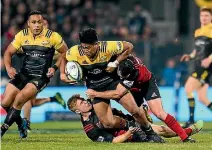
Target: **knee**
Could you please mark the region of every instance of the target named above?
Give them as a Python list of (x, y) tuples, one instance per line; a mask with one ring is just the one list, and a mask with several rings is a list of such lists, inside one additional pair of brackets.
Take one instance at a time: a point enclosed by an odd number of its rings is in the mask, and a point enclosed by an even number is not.
[(100, 121), (103, 125), (105, 128), (113, 128), (114, 124), (112, 120), (111, 118), (111, 120), (107, 119), (104, 119)]
[(15, 98), (14, 105), (19, 106), (23, 106), (25, 102), (25, 100), (27, 96), (25, 93), (22, 92), (18, 94)]

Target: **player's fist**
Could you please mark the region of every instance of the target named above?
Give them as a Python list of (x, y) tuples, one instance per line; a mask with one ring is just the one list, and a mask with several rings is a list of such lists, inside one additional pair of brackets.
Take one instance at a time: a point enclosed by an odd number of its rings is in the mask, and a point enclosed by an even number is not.
[(64, 82), (71, 84), (77, 84), (77, 82), (75, 81), (69, 80), (66, 75), (67, 74), (61, 73), (60, 75), (60, 79)]
[(16, 69), (12, 67), (8, 68), (6, 68), (8, 75), (11, 79), (14, 79), (16, 74), (17, 74)]
[(181, 58), (180, 61), (183, 62), (181, 61), (186, 61), (186, 62), (190, 60), (191, 58), (188, 54), (184, 54)]
[(49, 67), (47, 74), (46, 74), (48, 78), (50, 78), (54, 75), (55, 71), (55, 69), (51, 67), (50, 69)]

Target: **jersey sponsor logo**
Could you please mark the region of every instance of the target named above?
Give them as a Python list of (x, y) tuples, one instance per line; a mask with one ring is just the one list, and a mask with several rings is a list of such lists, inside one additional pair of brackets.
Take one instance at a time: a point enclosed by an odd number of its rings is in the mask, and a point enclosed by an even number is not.
[(124, 80), (123, 83), (125, 85), (128, 87), (132, 87), (132, 86), (134, 82), (135, 81), (132, 81)]
[(51, 42), (47, 41), (42, 41), (41, 45), (42, 44), (43, 45), (47, 45)]
[(99, 136), (97, 140), (99, 142), (103, 142), (104, 141), (104, 137), (100, 136)]
[(154, 92), (151, 97), (153, 98), (157, 96), (158, 95)]
[(81, 63), (83, 64), (87, 64), (89, 63), (85, 60)]
[(41, 54), (35, 52), (35, 51), (30, 52), (32, 53), (26, 53), (26, 55), (28, 55), (32, 57), (41, 57), (44, 56), (42, 57), (46, 56)]
[(102, 56), (100, 59), (101, 62), (103, 62), (107, 60), (107, 56)]
[(99, 69), (93, 69), (92, 71), (88, 71), (88, 73), (93, 74), (97, 75), (95, 74), (99, 74), (103, 71)]
[(30, 44), (30, 43), (27, 39), (26, 41), (25, 39), (24, 44)]

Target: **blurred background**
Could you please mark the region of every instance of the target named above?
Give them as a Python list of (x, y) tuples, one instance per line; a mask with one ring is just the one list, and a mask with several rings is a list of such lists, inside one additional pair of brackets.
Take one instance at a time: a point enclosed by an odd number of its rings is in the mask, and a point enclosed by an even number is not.
[[(2, 7), (1, 12), (1, 93), (3, 93), (4, 87), (9, 81), (2, 59), (6, 48), (13, 39), (15, 34), (22, 29), (27, 27), (27, 19), (28, 13), (32, 10), (39, 10), (46, 14), (49, 20), (50, 29), (60, 33), (69, 47), (78, 43), (78, 32), (83, 29), (88, 27), (92, 27), (96, 29), (99, 36), (99, 40), (125, 40), (134, 43), (134, 51), (137, 56), (141, 58), (148, 67), (155, 75), (160, 88), (164, 103), (164, 108), (169, 112), (173, 114), (181, 121), (187, 120), (188, 116), (188, 106), (183, 87), (184, 83), (192, 69), (191, 63), (182, 63), (178, 61), (182, 54), (191, 52), (193, 48), (193, 36), (194, 30), (200, 26), (199, 19), (199, 7), (196, 3), (204, 5), (212, 2), (208, 0), (120, 0), (1, 0)], [(80, 93), (84, 95), (85, 89), (82, 84), (76, 87), (65, 84), (59, 78), (59, 72), (57, 72), (48, 87), (37, 96), (40, 97), (48, 97), (53, 95), (57, 92), (61, 92), (66, 101), (72, 94)], [(46, 104), (38, 108), (34, 108), (32, 112), (32, 122), (40, 122), (54, 118), (47, 116), (48, 112), (66, 112), (69, 110), (63, 110), (63, 108), (55, 104)], [(204, 119), (208, 121), (212, 121), (212, 113), (197, 101), (196, 115), (196, 119)], [(18, 69), (21, 65), (20, 56), (14, 55), (13, 62), (14, 66)], [(210, 99), (212, 96), (212, 88), (208, 92)], [(114, 106), (118, 105), (113, 103)]]

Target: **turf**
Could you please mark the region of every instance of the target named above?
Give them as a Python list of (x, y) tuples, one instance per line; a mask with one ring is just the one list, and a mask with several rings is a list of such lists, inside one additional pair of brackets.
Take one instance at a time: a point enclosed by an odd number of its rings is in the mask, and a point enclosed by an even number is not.
[(128, 150), (132, 149), (147, 150), (201, 150), (207, 150), (212, 149), (212, 123), (205, 123), (204, 128), (200, 133), (193, 136), (197, 141), (196, 143), (181, 143), (178, 138), (166, 139), (166, 144), (144, 143), (124, 143), (120, 144), (100, 143), (95, 143), (90, 141), (83, 132), (80, 122), (44, 122), (46, 123), (32, 124), (31, 126), (33, 130), (29, 133), (29, 137), (25, 140), (21, 140), (18, 138), (18, 134), (16, 125), (12, 126), (11, 128), (3, 138), (1, 142), (1, 149), (4, 150), (43, 150), (47, 149), (62, 150), (72, 149), (77, 150), (75, 149), (86, 150), (92, 150), (96, 149), (101, 150), (117, 150), (121, 149), (122, 150), (126, 149)]

